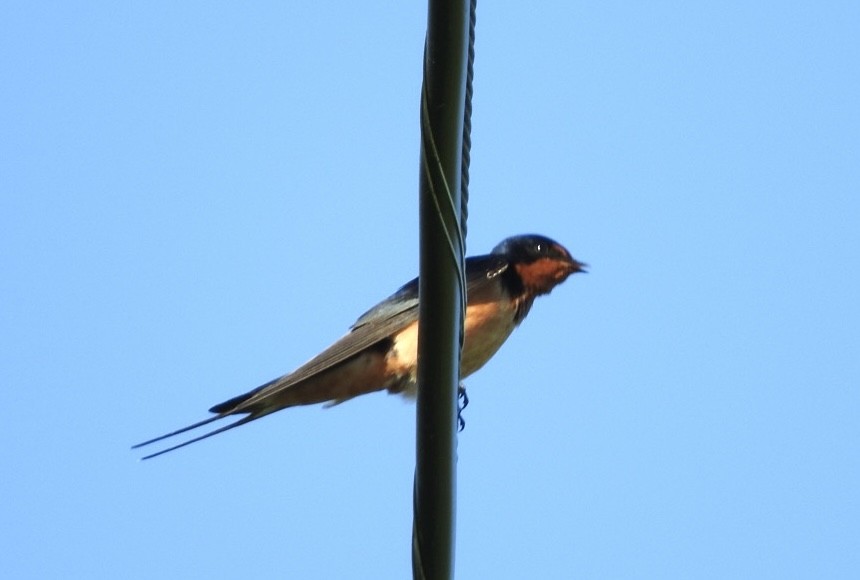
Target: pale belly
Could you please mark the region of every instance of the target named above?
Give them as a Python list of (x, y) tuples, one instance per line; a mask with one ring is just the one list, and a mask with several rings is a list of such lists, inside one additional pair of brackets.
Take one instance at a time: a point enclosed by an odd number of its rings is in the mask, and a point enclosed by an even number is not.
[[(482, 367), (498, 350), (515, 328), (515, 307), (512, 303), (508, 309), (500, 311), (497, 304), (476, 304), (467, 307), (464, 348), (461, 359), (461, 378), (467, 377)], [(418, 324), (414, 323), (395, 336), (393, 348), (386, 358), (386, 371), (400, 378), (386, 387), (393, 393), (401, 393), (409, 398), (416, 395), (417, 381), (416, 370), (418, 335)]]
[(478, 304), (468, 307), (465, 330), (466, 336), (461, 361), (461, 377), (465, 378), (481, 368), (498, 350), (510, 335), (516, 326), (515, 321), (515, 308), (512, 302), (507, 310), (500, 311), (497, 305)]

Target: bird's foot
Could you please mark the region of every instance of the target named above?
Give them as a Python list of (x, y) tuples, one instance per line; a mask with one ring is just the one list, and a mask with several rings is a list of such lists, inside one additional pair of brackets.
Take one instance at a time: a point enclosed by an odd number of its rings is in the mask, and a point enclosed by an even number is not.
[(469, 404), (469, 399), (467, 394), (466, 389), (464, 384), (460, 383), (458, 387), (458, 432), (462, 432), (465, 427), (465, 421), (462, 416), (462, 413)]

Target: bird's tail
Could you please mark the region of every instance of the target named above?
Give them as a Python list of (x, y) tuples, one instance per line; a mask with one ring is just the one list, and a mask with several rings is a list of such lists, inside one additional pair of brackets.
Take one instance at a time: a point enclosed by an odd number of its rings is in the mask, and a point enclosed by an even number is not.
[[(151, 454), (145, 456), (141, 458), (143, 460), (150, 459), (186, 446), (245, 424), (261, 417), (265, 414), (250, 414), (232, 423), (181, 443)], [(226, 414), (220, 414), (174, 431), (132, 446), (132, 449), (137, 449), (195, 429), (226, 417)]]

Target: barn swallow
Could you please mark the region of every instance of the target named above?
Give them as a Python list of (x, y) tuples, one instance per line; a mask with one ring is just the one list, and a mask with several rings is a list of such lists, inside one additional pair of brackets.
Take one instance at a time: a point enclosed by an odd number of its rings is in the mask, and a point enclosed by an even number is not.
[[(362, 315), (343, 338), (294, 371), (214, 406), (210, 410), (215, 416), (133, 446), (139, 448), (192, 430), (229, 416), (244, 415), (239, 420), (197, 437), (144, 457), (148, 459), (169, 452), (292, 406), (325, 403), (335, 405), (360, 395), (381, 390), (415, 397), (417, 385), (418, 304), (418, 278), (401, 287), (397, 292)], [(528, 313), (536, 297), (548, 293), (574, 273), (585, 272), (586, 265), (574, 259), (564, 247), (551, 239), (538, 235), (522, 235), (505, 239), (488, 254), (467, 258), (465, 262), (467, 303), (464, 323), (465, 335), (461, 358), (461, 378), (467, 377), (482, 367), (496, 352)]]

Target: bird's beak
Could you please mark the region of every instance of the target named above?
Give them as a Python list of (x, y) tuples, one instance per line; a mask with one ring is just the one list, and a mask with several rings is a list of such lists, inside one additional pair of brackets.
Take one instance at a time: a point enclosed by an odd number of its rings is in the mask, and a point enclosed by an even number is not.
[(570, 271), (571, 274), (576, 273), (588, 273), (588, 265), (571, 258), (569, 265)]

